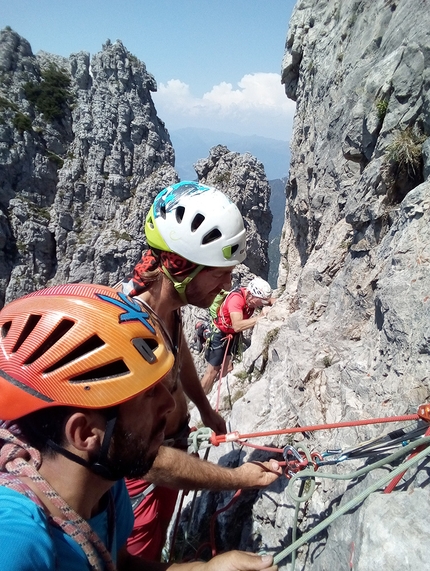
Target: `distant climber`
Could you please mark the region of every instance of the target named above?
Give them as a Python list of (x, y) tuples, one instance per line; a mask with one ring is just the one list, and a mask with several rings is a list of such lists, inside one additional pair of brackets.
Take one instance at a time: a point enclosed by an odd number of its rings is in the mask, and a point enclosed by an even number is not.
[(192, 341), (190, 344), (190, 348), (200, 353), (203, 349), (211, 333), (211, 329), (209, 321), (203, 320), (198, 320), (195, 325), (195, 333)]
[[(228, 293), (218, 308), (217, 314), (213, 321), (212, 330), (205, 353), (205, 357), (208, 363), (207, 367), (201, 382), (205, 395), (211, 391), (218, 374), (222, 377), (228, 372), (232, 370), (232, 357), (236, 354), (240, 340), (241, 332), (252, 328), (265, 313), (264, 308), (260, 315), (253, 317), (254, 309), (273, 304), (271, 286), (260, 277), (256, 277), (245, 287), (238, 288)], [(223, 371), (221, 370), (224, 361)]]

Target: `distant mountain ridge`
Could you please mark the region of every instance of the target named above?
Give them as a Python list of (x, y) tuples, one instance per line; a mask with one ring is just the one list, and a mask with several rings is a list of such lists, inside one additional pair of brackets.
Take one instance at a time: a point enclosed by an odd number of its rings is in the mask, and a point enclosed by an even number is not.
[(263, 163), (267, 179), (281, 179), (287, 176), (290, 158), (288, 141), (274, 139), (258, 136), (243, 136), (232, 133), (220, 132), (202, 128), (185, 128), (176, 130), (168, 131), (175, 151), (175, 168), (182, 180), (193, 180), (197, 178), (193, 165), (197, 160), (208, 156), (210, 148), (219, 145), (224, 145), (231, 151), (242, 153), (249, 152)]

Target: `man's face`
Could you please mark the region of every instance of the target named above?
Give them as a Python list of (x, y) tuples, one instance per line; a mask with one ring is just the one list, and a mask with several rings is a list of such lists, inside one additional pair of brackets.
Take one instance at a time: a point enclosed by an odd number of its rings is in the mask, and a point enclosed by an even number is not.
[(166, 415), (172, 411), (175, 405), (171, 393), (175, 388), (175, 384), (170, 374), (161, 381), (143, 393), (119, 406), (119, 413), (112, 439), (107, 465), (117, 479), (124, 478), (141, 478), (149, 471), (155, 459), (159, 449), (164, 439), (164, 429), (166, 425)]
[(210, 306), (218, 293), (223, 289), (230, 290), (231, 286), (231, 274), (234, 266), (219, 268), (204, 268), (188, 285), (186, 291), (186, 296), (189, 304), (202, 308), (206, 308)]
[(262, 307), (269, 304), (267, 301), (261, 298), (251, 295), (253, 294), (248, 293), (247, 304), (250, 308), (257, 308)]

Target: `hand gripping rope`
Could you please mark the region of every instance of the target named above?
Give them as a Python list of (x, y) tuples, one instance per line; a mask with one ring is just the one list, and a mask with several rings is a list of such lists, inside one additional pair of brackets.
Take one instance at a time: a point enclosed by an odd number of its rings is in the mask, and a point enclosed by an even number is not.
[[(210, 429), (203, 427), (189, 435), (189, 451), (197, 452), (201, 448), (205, 448), (230, 442), (274, 453), (282, 454), (284, 461), (279, 463), (285, 466), (285, 476), (290, 480), (287, 490), (292, 500), (296, 503), (294, 523), (291, 544), (274, 558), (274, 563), (277, 564), (291, 554), (292, 558), (292, 569), (294, 569), (296, 552), (298, 548), (307, 542), (341, 516), (362, 502), (373, 492), (386, 486), (384, 493), (390, 493), (399, 482), (406, 471), (430, 455), (430, 402), (419, 406), (416, 414), (298, 427), (246, 434), (241, 434), (237, 431), (222, 435), (215, 435)], [(322, 453), (311, 452), (301, 443), (295, 446), (288, 445), (283, 448), (273, 448), (249, 443), (247, 438), (286, 434), (383, 423), (411, 421), (418, 420), (427, 422), (411, 430), (399, 429), (368, 441), (348, 450), (328, 450)], [(296, 540), (298, 516), (300, 504), (310, 499), (315, 488), (315, 478), (339, 480), (353, 480), (383, 466), (387, 466), (409, 454), (408, 458), (339, 509)], [(346, 461), (372, 457), (380, 459), (349, 474), (321, 473), (320, 468)], [(214, 522), (211, 520), (211, 533), (212, 555), (216, 554), (214, 543)], [(219, 511), (226, 511), (237, 497), (237, 493), (231, 502)], [(295, 493), (294, 486), (300, 480), (299, 493)]]

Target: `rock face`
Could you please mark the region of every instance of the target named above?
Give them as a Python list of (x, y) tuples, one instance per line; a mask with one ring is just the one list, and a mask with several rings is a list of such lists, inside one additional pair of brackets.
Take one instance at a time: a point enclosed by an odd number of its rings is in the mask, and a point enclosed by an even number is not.
[[(87, 53), (74, 54), (68, 59), (44, 53), (34, 56), (27, 41), (6, 28), (1, 34), (0, 53), (2, 120), (0, 128), (2, 222), (0, 243), (2, 256), (1, 299), (7, 301), (35, 288), (66, 281), (89, 281), (113, 284), (137, 260), (144, 243), (142, 231), (144, 216), (155, 193), (178, 178), (174, 170), (174, 153), (165, 126), (157, 117), (150, 93), (156, 89), (155, 81), (143, 64), (128, 52), (120, 42), (106, 44), (101, 52), (90, 59)], [(40, 90), (46, 99), (37, 98), (36, 89)], [(50, 107), (42, 104), (49, 98)]]
[[(155, 79), (147, 71), (145, 65), (129, 52), (120, 41), (105, 44), (101, 52), (91, 58), (83, 52), (64, 58), (43, 52), (34, 56), (28, 42), (7, 27), (0, 34), (0, 305), (34, 289), (61, 282), (86, 281), (113, 284), (131, 270), (145, 246), (143, 227), (145, 216), (155, 195), (166, 186), (179, 180), (174, 167), (174, 152), (164, 123), (158, 118), (151, 96), (156, 89)], [(248, 238), (253, 250), (242, 272), (257, 272), (266, 277), (268, 270), (267, 246), (271, 220), (269, 205), (270, 191), (261, 163), (251, 156), (217, 149), (206, 162), (201, 163), (202, 180), (223, 186), (246, 216)], [(227, 176), (235, 183), (226, 186)]]
[[(222, 383), (220, 406), (230, 412), (230, 428), (243, 433), (416, 413), (419, 404), (430, 400), (430, 345), (428, 327), (430, 316), (430, 102), (429, 95), (430, 41), (428, 4), (420, 0), (398, 1), (376, 0), (298, 0), (290, 24), (281, 73), (287, 95), (298, 103), (294, 124), (278, 287), (279, 299), (267, 318), (258, 322), (241, 364)], [(357, 508), (345, 514), (299, 549), (296, 568), (308, 570), (427, 568), (427, 557), (423, 545), (430, 528), (421, 508), (429, 503), (428, 462), (423, 461), (406, 475), (392, 494), (373, 494)], [(295, 503), (289, 495), (285, 477), (261, 493), (245, 493), (235, 506), (218, 517), (218, 546), (262, 549), (275, 554), (291, 543)], [(298, 537), (312, 529), (387, 473), (380, 469), (352, 481), (317, 478), (316, 490), (298, 511)], [(285, 444), (305, 445), (311, 451), (344, 450), (408, 424), (397, 423), (278, 436), (250, 441), (282, 448)], [(231, 496), (202, 494), (195, 510), (196, 528), (206, 522), (208, 511), (223, 507)], [(231, 465), (244, 457), (244, 451), (223, 446), (211, 451), (209, 457)], [(365, 465), (366, 459), (322, 468), (317, 473), (337, 473), (343, 475)], [(288, 558), (280, 564), (287, 569)]]
[[(287, 95), (297, 102), (278, 284), (278, 300), (266, 319), (259, 320), (242, 361), (211, 398), (228, 418), (230, 429), (244, 433), (416, 413), (419, 404), (430, 400), (430, 233), (430, 107), (429, 92), (430, 47), (428, 2), (421, 0), (299, 0), (293, 13), (286, 44), (282, 75)], [(156, 191), (176, 180), (173, 151), (165, 127), (157, 117), (150, 96), (156, 82), (119, 42), (105, 45), (89, 66), (89, 56), (81, 53), (66, 60), (46, 54), (33, 55), (27, 42), (9, 30), (3, 31), (0, 48), (1, 92), (0, 154), (1, 158), (0, 275), (2, 294), (7, 299), (55, 281), (78, 280), (113, 282), (141, 255), (143, 217)], [(426, 569), (429, 527), (425, 509), (430, 500), (426, 460), (408, 472), (392, 494), (372, 494), (300, 548), (296, 568), (315, 570)], [(292, 541), (295, 502), (289, 494), (299, 488), (283, 477), (262, 492), (244, 492), (233, 508), (217, 516), (217, 549), (234, 547), (278, 553)], [(200, 179), (232, 193), (247, 219), (250, 256), (237, 275), (242, 282), (252, 273), (267, 276), (266, 248), (270, 222), (267, 207), (270, 194), (259, 164), (250, 157), (217, 147), (195, 167)], [(387, 473), (382, 467), (351, 481), (321, 477), (327, 472), (345, 476), (367, 463), (362, 459), (320, 468), (315, 490), (298, 510), (298, 537), (304, 535)], [(291, 443), (320, 453), (332, 449), (347, 449), (408, 424), (404, 422), (274, 436), (253, 442), (279, 448)], [(52, 63), (66, 70), (71, 83), (51, 121), (27, 98), (36, 92), (24, 84), (52, 80)], [(226, 505), (231, 495), (202, 493), (196, 501), (191, 530), (203, 542), (209, 514)], [(233, 466), (245, 458), (260, 459), (271, 454), (224, 445), (213, 449), (208, 458)], [(280, 562), (285, 570), (289, 559)]]
[[(245, 285), (256, 275), (267, 279), (269, 270), (269, 234), (271, 230), (272, 216), (269, 205), (271, 194), (271, 189), (261, 162), (248, 153), (240, 154), (236, 152), (230, 152), (227, 147), (220, 145), (211, 148), (208, 159), (200, 159), (194, 166), (200, 182), (216, 187), (226, 193), (238, 207), (243, 216), (247, 234), (247, 256), (243, 264), (239, 264), (233, 271), (232, 283), (233, 287)], [(191, 307), (185, 307), (183, 311), (185, 330), (188, 334), (188, 338), (192, 339), (194, 332), (194, 324), (202, 319), (210, 322), (209, 311)], [(199, 353), (193, 352), (193, 356), (198, 372), (202, 375), (206, 366), (203, 352)]]
[(271, 229), (272, 217), (269, 206), (270, 194), (270, 186), (267, 180), (262, 163), (248, 153), (240, 154), (236, 152), (231, 152), (224, 146), (219, 145), (212, 148), (208, 158), (199, 160), (194, 166), (200, 182), (216, 187), (228, 194), (237, 205), (243, 216), (247, 233), (247, 253), (246, 264), (252, 273), (267, 279), (269, 268), (269, 261), (267, 255), (269, 234)]

